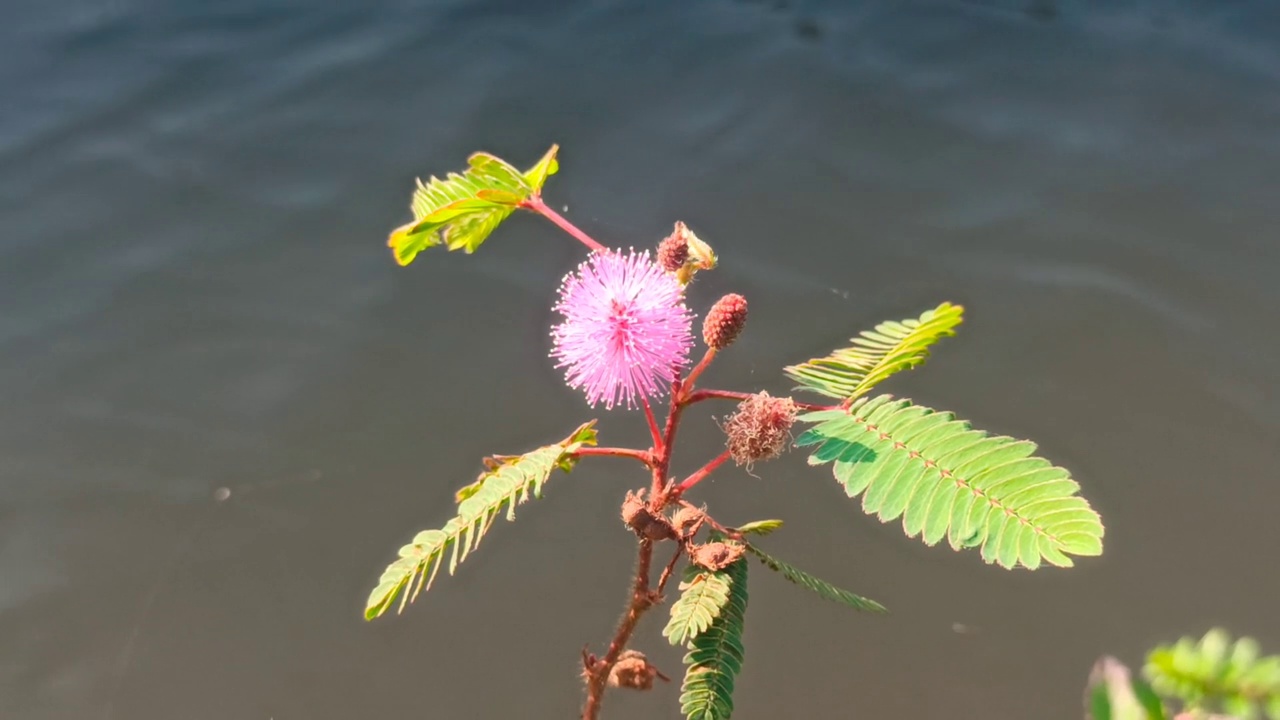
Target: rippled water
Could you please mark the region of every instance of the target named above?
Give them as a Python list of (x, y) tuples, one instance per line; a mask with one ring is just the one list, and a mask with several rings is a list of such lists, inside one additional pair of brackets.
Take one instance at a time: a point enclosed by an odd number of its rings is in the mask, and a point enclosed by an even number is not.
[[(521, 451), (562, 436), (588, 414), (545, 359), (552, 288), (581, 252), (543, 221), (516, 217), (475, 257), (431, 253), (409, 269), (395, 268), (382, 243), (402, 221), (413, 176), (454, 169), (481, 147), (527, 165), (554, 141), (565, 148), (547, 197), (609, 244), (649, 246), (682, 218), (720, 250), (724, 266), (695, 287), (697, 307), (732, 289), (752, 298), (751, 327), (707, 379), (720, 386), (785, 391), (781, 365), (824, 352), (859, 328), (949, 299), (967, 305), (970, 320), (924, 370), (892, 382), (890, 390), (961, 413), (984, 428), (1036, 438), (1048, 456), (1072, 468), (1108, 522), (1107, 555), (1070, 571), (1008, 573), (912, 540), (864, 515), (798, 454), (748, 475), (727, 472), (701, 494), (727, 520), (786, 517), (789, 526), (768, 543), (779, 555), (890, 606), (889, 618), (857, 616), (755, 572), (737, 717), (1077, 718), (1087, 668), (1104, 651), (1135, 661), (1147, 645), (1222, 623), (1278, 651), (1277, 503), (1280, 226), (1280, 12), (1269, 2), (960, 2), (410, 2), (347, 3), (18, 0), (0, 29), (0, 507), (0, 718), (126, 720), (573, 717), (579, 697), (575, 664), (583, 642), (603, 643), (623, 601), (632, 543), (615, 517), (631, 468), (603, 462), (562, 479), (404, 617), (365, 624), (359, 614), (375, 576), (412, 532), (444, 522), (453, 489), (473, 477), (482, 454)], [(612, 697), (608, 717), (676, 717), (674, 686), (650, 694)], [(658, 614), (642, 626), (640, 646), (676, 675), (680, 656), (660, 641)], [(716, 443), (715, 423), (690, 418), (683, 466), (699, 463), (693, 443)], [(639, 420), (607, 417), (605, 435), (617, 445), (644, 438)]]

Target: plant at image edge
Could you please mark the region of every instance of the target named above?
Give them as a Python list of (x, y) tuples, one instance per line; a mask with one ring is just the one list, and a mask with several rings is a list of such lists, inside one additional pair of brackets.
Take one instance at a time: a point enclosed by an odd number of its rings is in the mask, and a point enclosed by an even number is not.
[[(1105, 656), (1097, 661), (1091, 673), (1085, 699), (1087, 720), (1256, 720), (1264, 715), (1271, 720), (1280, 720), (1280, 655), (1262, 656), (1257, 641), (1246, 636), (1233, 641), (1225, 630), (1214, 628), (1199, 639), (1184, 637), (1171, 646), (1159, 646), (1148, 653), (1141, 679), (1132, 677), (1130, 670), (1113, 657)], [(1180, 709), (1172, 711), (1166, 706), (1166, 700)]]
[[(753, 540), (780, 529), (781, 519), (728, 525), (686, 498), (701, 481), (727, 462), (748, 466), (774, 458), (791, 446), (794, 423), (806, 426), (793, 445), (808, 448), (810, 465), (827, 465), (846, 494), (883, 522), (900, 518), (904, 532), (933, 546), (945, 539), (952, 548), (979, 548), (984, 561), (1006, 567), (1072, 566), (1072, 557), (1101, 554), (1103, 525), (1065, 469), (1035, 455), (1035, 444), (978, 430), (953, 414), (871, 391), (883, 379), (926, 362), (933, 344), (955, 333), (964, 309), (946, 302), (915, 317), (879, 325), (852, 338), (848, 346), (782, 370), (800, 389), (825, 397), (825, 404), (696, 385), (704, 370), (744, 331), (747, 299), (734, 293), (719, 299), (702, 317), (702, 358), (691, 364), (694, 313), (686, 307), (684, 290), (699, 272), (715, 269), (719, 259), (709, 246), (681, 222), (651, 253), (608, 249), (546, 205), (540, 196), (545, 180), (559, 169), (554, 145), (532, 169), (522, 172), (488, 153), (473, 154), (466, 171), (419, 183), (412, 200), (413, 221), (392, 232), (388, 243), (398, 264), (407, 265), (433, 245), (472, 253), (516, 209), (544, 216), (589, 249), (588, 257), (561, 284), (550, 355), (566, 373), (566, 384), (583, 391), (589, 405), (643, 410), (651, 436), (648, 448), (600, 447), (594, 419), (561, 440), (521, 455), (489, 457), (479, 479), (457, 491), (455, 516), (440, 528), (419, 532), (384, 572), (368, 600), (365, 617), (373, 620), (395, 605), (398, 612), (432, 586), (443, 565), (451, 576), (487, 535), (500, 514), (513, 521), (517, 505), (538, 497), (557, 471), (568, 473), (585, 457), (608, 456), (634, 461), (647, 473), (647, 482), (625, 494), (620, 517), (637, 538), (636, 569), (624, 614), (602, 655), (583, 648), (582, 671), (585, 689), (581, 718), (598, 718), (607, 687), (646, 690), (667, 677), (630, 644), (636, 624), (647, 611), (666, 600), (667, 585), (683, 559), (685, 564), (663, 637), (687, 650), (679, 705), (687, 719), (710, 720), (731, 717), (735, 679), (742, 666), (749, 557), (817, 596), (863, 611), (885, 612), (879, 603), (835, 586), (768, 554)], [(725, 446), (688, 475), (672, 475), (671, 458), (684, 412), (711, 400), (737, 403), (723, 422)], [(656, 548), (669, 547), (671, 555), (659, 571), (652, 561)], [(652, 403), (666, 396), (666, 415), (660, 423)]]

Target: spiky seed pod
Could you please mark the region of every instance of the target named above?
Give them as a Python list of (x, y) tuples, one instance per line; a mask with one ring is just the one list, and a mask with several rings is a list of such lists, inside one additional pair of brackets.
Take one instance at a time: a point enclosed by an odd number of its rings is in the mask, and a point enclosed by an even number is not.
[(683, 506), (673, 516), (671, 520), (671, 524), (675, 530), (679, 539), (683, 540), (689, 538), (697, 529), (703, 520), (705, 515), (702, 511), (694, 507), (688, 506)]
[(665, 517), (651, 513), (644, 502), (642, 495), (629, 491), (626, 495), (621, 510), (621, 515), (624, 523), (638, 535), (654, 541), (660, 541), (676, 538), (676, 533)]
[(728, 294), (716, 302), (704, 318), (703, 329), (703, 339), (709, 347), (721, 350), (734, 342), (744, 327), (747, 317), (747, 300), (740, 294)]
[(792, 398), (778, 398), (770, 396), (767, 392), (760, 392), (742, 401), (735, 412), (727, 418), (723, 426), (727, 439), (727, 447), (736, 464), (749, 466), (756, 462), (772, 459), (781, 454), (790, 438), (790, 429), (796, 418), (797, 408)]
[(696, 565), (714, 571), (722, 570), (738, 560), (744, 554), (744, 547), (738, 543), (730, 543), (717, 541), (693, 546), (690, 550), (690, 559)]
[(642, 652), (634, 650), (627, 650), (622, 652), (614, 666), (611, 668), (608, 683), (611, 687), (641, 690), (650, 690), (656, 677), (667, 679), (657, 668), (650, 663)]

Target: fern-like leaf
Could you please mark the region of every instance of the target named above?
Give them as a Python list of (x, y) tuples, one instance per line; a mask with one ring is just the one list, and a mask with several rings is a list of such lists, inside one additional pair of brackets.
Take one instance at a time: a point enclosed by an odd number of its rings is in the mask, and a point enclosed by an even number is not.
[(1250, 720), (1265, 714), (1272, 720), (1280, 720), (1280, 655), (1261, 657), (1257, 641), (1247, 637), (1234, 640), (1222, 629), (1212, 629), (1199, 641), (1186, 636), (1171, 646), (1160, 646), (1149, 653), (1144, 671), (1153, 688), (1162, 695), (1179, 699), (1190, 711), (1221, 711), (1241, 720)]
[(524, 174), (496, 156), (481, 152), (470, 155), (468, 169), (460, 174), (450, 173), (443, 180), (433, 177), (425, 184), (419, 179), (411, 204), (414, 220), (391, 233), (388, 242), (399, 265), (407, 265), (422, 251), (431, 246), (443, 244), (450, 250), (462, 249), (467, 253), (473, 253), (501, 222), (527, 199), (539, 193), (545, 178), (559, 169), (555, 157), (558, 148), (554, 145), (533, 168)]
[(745, 546), (747, 551), (758, 558), (765, 566), (781, 574), (786, 580), (815, 593), (822, 598), (845, 605), (857, 610), (879, 613), (884, 613), (888, 611), (878, 602), (842, 589), (765, 553), (748, 542)]
[(942, 338), (952, 336), (963, 318), (963, 307), (944, 302), (936, 308), (925, 312), (917, 319), (907, 319), (900, 322), (884, 322), (850, 340), (852, 346), (834, 351), (828, 356), (785, 368), (784, 372), (803, 388), (851, 403), (890, 375), (922, 365), (929, 356), (929, 347)]
[(1066, 470), (1032, 454), (1036, 444), (977, 430), (948, 412), (941, 412), (886, 395), (856, 401), (849, 408), (809, 413), (797, 419), (815, 424), (795, 441), (798, 446), (818, 445), (809, 458), (810, 465), (833, 463), (833, 472), (849, 497), (862, 496), (862, 509), (885, 523), (900, 516), (907, 536), (921, 535), (925, 543), (933, 546), (945, 536), (954, 549), (981, 546), (983, 560), (1009, 569), (1019, 564), (1034, 570), (1043, 562), (1065, 567), (1073, 565), (1070, 555), (1089, 556), (1101, 554), (1104, 529), (1099, 517), (1086, 500), (1076, 494), (1079, 487)]
[(688, 720), (726, 720), (731, 717), (733, 709), (732, 697), (736, 676), (740, 673), (744, 657), (742, 640), (747, 602), (747, 565), (745, 559), (739, 559), (724, 570), (731, 578), (729, 597), (719, 615), (708, 629), (691, 640), (691, 649), (685, 656), (686, 673), (682, 684), (680, 700), (682, 711)]
[(687, 645), (710, 627), (728, 601), (733, 577), (726, 571), (713, 571), (690, 565), (685, 569), (684, 578), (679, 587), (682, 594), (671, 607), (669, 621), (662, 633), (672, 645)]
[(1086, 707), (1086, 720), (1167, 720), (1168, 716), (1159, 697), (1147, 683), (1133, 676), (1127, 667), (1113, 657), (1105, 656), (1097, 661), (1091, 671), (1085, 697)]
[(399, 612), (421, 592), (430, 589), (439, 570), (446, 563), (450, 575), (480, 543), (504, 507), (509, 521), (514, 519), (515, 507), (533, 497), (540, 497), (543, 485), (557, 467), (569, 471), (575, 453), (582, 445), (595, 445), (594, 420), (580, 427), (565, 440), (501, 462), (470, 487), (471, 493), (457, 506), (457, 514), (440, 529), (421, 531), (411, 542), (400, 549), (399, 558), (386, 569), (368, 599), (365, 615), (370, 620), (381, 615), (400, 597)]

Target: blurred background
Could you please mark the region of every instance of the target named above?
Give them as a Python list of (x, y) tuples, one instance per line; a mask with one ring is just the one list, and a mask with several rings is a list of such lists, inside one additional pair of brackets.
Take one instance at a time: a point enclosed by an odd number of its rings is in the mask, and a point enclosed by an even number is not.
[[(449, 518), (453, 490), (474, 478), (483, 454), (522, 452), (563, 437), (592, 412), (546, 359), (554, 287), (583, 249), (536, 216), (516, 215), (473, 257), (430, 250), (407, 270), (394, 266), (385, 234), (405, 221), (414, 177), (463, 168), (467, 153), (483, 148), (526, 167), (559, 142), (563, 170), (548, 182), (546, 200), (608, 245), (651, 247), (681, 218), (719, 251), (723, 265), (694, 284), (690, 303), (700, 311), (726, 291), (748, 295), (753, 313), (745, 334), (705, 377), (715, 387), (788, 391), (781, 366), (827, 352), (864, 327), (951, 301), (966, 304), (968, 321), (922, 370), (895, 378), (886, 388), (998, 432), (1037, 439), (1044, 455), (1070, 468), (1108, 524), (1106, 554), (1069, 570), (1005, 572), (868, 518), (798, 452), (748, 473), (726, 470), (696, 492), (726, 523), (780, 516), (788, 526), (762, 543), (780, 557), (890, 607), (889, 617), (864, 616), (813, 597), (754, 565), (737, 717), (1079, 718), (1088, 667), (1104, 651), (1137, 665), (1148, 646), (1221, 624), (1280, 652), (1277, 593), (1280, 304), (1280, 5), (1266, 1), (834, 0), (585, 1), (9, 0), (0, 32), (0, 590), (0, 717), (18, 720), (319, 720), (384, 717), (572, 718), (578, 710), (580, 648), (604, 644), (625, 599), (634, 543), (616, 516), (623, 490), (643, 480), (632, 465), (603, 459), (563, 478), (401, 617), (361, 620), (366, 595), (403, 541)], [(678, 718), (678, 683), (608, 699), (607, 718)], [(722, 440), (707, 406), (687, 419), (677, 471), (696, 469)], [(660, 638), (663, 609), (644, 621), (636, 645), (677, 678), (681, 656)], [(638, 413), (608, 413), (600, 426), (609, 445), (645, 441)]]

